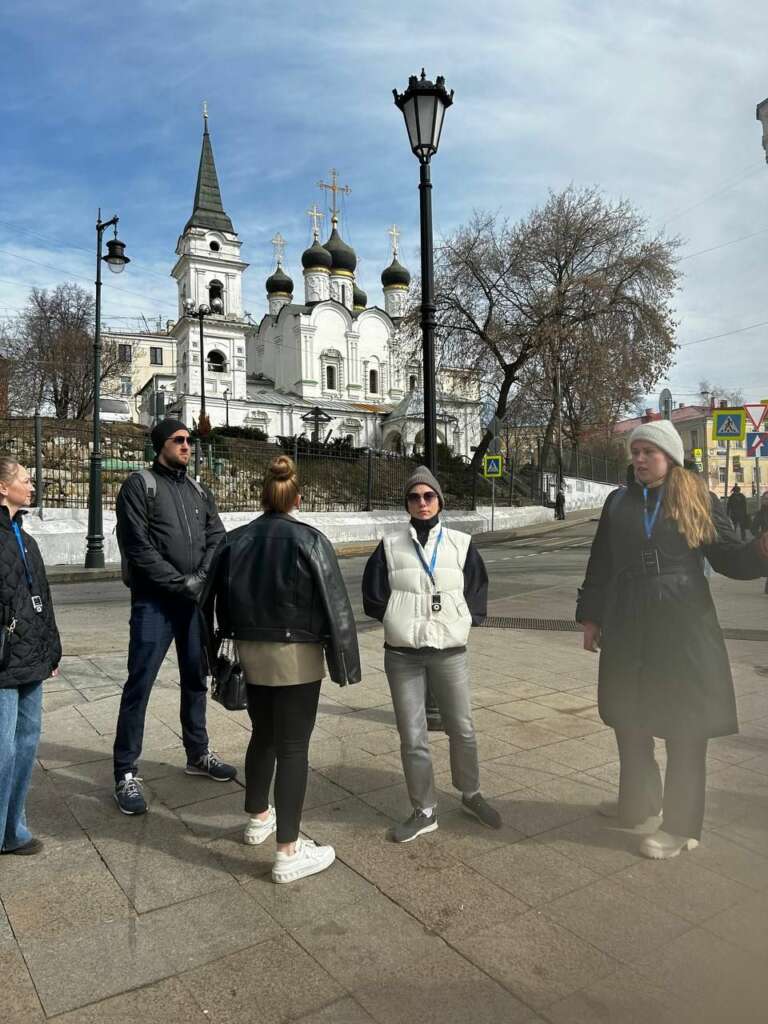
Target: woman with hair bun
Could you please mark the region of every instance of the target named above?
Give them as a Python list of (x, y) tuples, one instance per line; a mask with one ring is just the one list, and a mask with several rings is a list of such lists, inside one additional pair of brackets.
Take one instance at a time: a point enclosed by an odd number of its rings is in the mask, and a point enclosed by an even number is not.
[[(768, 534), (747, 544), (739, 541), (719, 499), (708, 491), (703, 478), (683, 467), (683, 442), (671, 422), (662, 419), (637, 427), (628, 438), (635, 481), (607, 496), (578, 601), (576, 619), (583, 625), (585, 650), (600, 653), (598, 700), (601, 719), (615, 730), (620, 760), (619, 803), (602, 805), (601, 813), (617, 818), (622, 827), (635, 827), (663, 813), (661, 828), (641, 841), (640, 854), (653, 859), (668, 859), (699, 845), (704, 817), (707, 739), (738, 732), (735, 698), (729, 660), (704, 571), (705, 558), (715, 571), (734, 579), (753, 579), (768, 574)], [(667, 761), (664, 786), (654, 755), (655, 736), (666, 741)]]
[[(237, 654), (247, 682), (248, 710), (253, 729), (245, 761), (246, 783), (245, 809), (249, 817), (243, 839), (250, 845), (262, 844), (275, 831), (277, 848), (272, 877), (276, 883), (292, 882), (330, 867), (335, 857), (333, 847), (299, 837), (308, 768), (308, 748), (315, 721), (326, 658), (330, 677), (341, 686), (360, 681), (361, 673), (354, 616), (332, 544), (320, 531), (294, 518), (302, 500), (294, 462), (287, 456), (277, 456), (266, 469), (262, 491), (263, 516), (227, 535), (217, 555), (212, 591), (220, 635), (234, 638)], [(275, 773), (275, 807), (269, 805), (268, 794)]]

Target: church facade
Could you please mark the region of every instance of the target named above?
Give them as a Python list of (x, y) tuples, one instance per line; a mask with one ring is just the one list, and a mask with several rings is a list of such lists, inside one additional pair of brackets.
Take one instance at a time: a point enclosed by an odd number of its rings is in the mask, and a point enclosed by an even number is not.
[[(241, 258), (241, 240), (224, 210), (206, 117), (193, 211), (178, 241), (172, 274), (178, 291), (178, 318), (168, 330), (176, 348), (176, 392), (164, 407), (190, 424), (198, 419), (201, 407), (201, 381), (204, 385), (206, 411), (212, 425), (258, 427), (270, 436), (310, 435), (319, 427), (316, 409), (322, 410), (320, 438), (347, 437), (354, 445), (409, 452), (423, 443), (423, 402), (420, 361), (409, 356), (399, 333), (411, 276), (398, 259), (397, 230), (392, 228), (392, 259), (381, 275), (385, 308), (370, 305), (356, 278), (357, 256), (340, 235), (336, 195), (348, 189), (338, 185), (335, 171), (327, 188), (332, 194), (331, 234), (322, 244), (318, 224), (323, 215), (312, 207), (313, 242), (301, 256), (303, 298), (296, 297), (294, 283), (284, 267), (284, 242), (279, 234), (275, 237), (276, 267), (265, 283), (267, 311), (257, 325), (243, 312), (242, 279), (248, 265)], [(438, 375), (438, 440), (466, 457), (481, 435), (479, 387), (467, 371), (441, 371)], [(199, 307), (207, 311), (202, 318), (203, 341), (201, 349)]]

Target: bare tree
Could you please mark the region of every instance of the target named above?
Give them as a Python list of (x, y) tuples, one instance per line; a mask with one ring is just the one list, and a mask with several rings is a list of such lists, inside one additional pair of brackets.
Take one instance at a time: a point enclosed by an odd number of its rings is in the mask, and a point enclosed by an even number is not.
[[(65, 283), (50, 291), (33, 289), (24, 310), (19, 317), (4, 326), (4, 346), (11, 365), (9, 388), (9, 405), (12, 412), (23, 413), (49, 405), (57, 418), (83, 419), (91, 412), (94, 398), (93, 352), (94, 300), (91, 294), (73, 283)], [(121, 360), (119, 347), (115, 339), (102, 335), (100, 383), (113, 381), (131, 366)]]
[(699, 382), (699, 391), (701, 398), (701, 404), (708, 404), (713, 401), (717, 402), (724, 400), (731, 406), (741, 406), (744, 402), (743, 392), (739, 389), (735, 388), (727, 388), (705, 379)]
[[(554, 401), (556, 370), (560, 366), (561, 388), (571, 441), (578, 443), (587, 427), (609, 426), (643, 388), (649, 388), (669, 366), (674, 350), (674, 323), (670, 302), (678, 279), (673, 262), (679, 240), (647, 235), (646, 221), (625, 201), (609, 203), (596, 189), (569, 188), (556, 195), (514, 227), (490, 214), (477, 214), (441, 246), (437, 253), (436, 274), (439, 334), (444, 361), (472, 368), (482, 381), (497, 417), (503, 420), (516, 385), (524, 380), (538, 401), (550, 401), (544, 442), (551, 440), (556, 414)], [(491, 438), (487, 431), (474, 457), (478, 464)]]

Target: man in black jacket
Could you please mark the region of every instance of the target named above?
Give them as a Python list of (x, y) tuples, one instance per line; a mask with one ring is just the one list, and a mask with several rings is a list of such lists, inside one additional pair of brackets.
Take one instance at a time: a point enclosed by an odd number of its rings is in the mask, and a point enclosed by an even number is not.
[(225, 533), (211, 492), (186, 475), (191, 452), (189, 431), (181, 421), (167, 418), (156, 425), (150, 436), (157, 456), (151, 470), (151, 489), (143, 473), (132, 473), (122, 485), (117, 501), (117, 528), (121, 551), (127, 565), (131, 602), (128, 678), (123, 690), (114, 746), (115, 798), (123, 814), (142, 814), (148, 809), (136, 768), (142, 745), (146, 709), (151, 689), (170, 645), (175, 640), (180, 672), (182, 737), (187, 755), (186, 773), (226, 781), (235, 777), (237, 769), (220, 761), (210, 750), (206, 728), (206, 679), (199, 607), (213, 556)]

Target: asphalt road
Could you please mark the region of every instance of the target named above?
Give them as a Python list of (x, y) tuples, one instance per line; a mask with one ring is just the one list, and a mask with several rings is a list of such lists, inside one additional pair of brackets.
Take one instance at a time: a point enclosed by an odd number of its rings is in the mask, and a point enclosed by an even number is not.
[[(489, 614), (540, 617), (571, 618), (574, 610), (576, 590), (583, 577), (592, 537), (596, 526), (594, 522), (569, 524), (553, 533), (484, 545), (481, 536), (478, 540), (490, 577)], [(52, 589), (57, 616), (68, 654), (108, 653), (127, 650), (129, 605), (128, 592), (121, 581), (53, 585)], [(358, 623), (363, 629), (374, 624), (362, 613), (361, 582), (366, 557), (343, 558), (340, 563)]]

